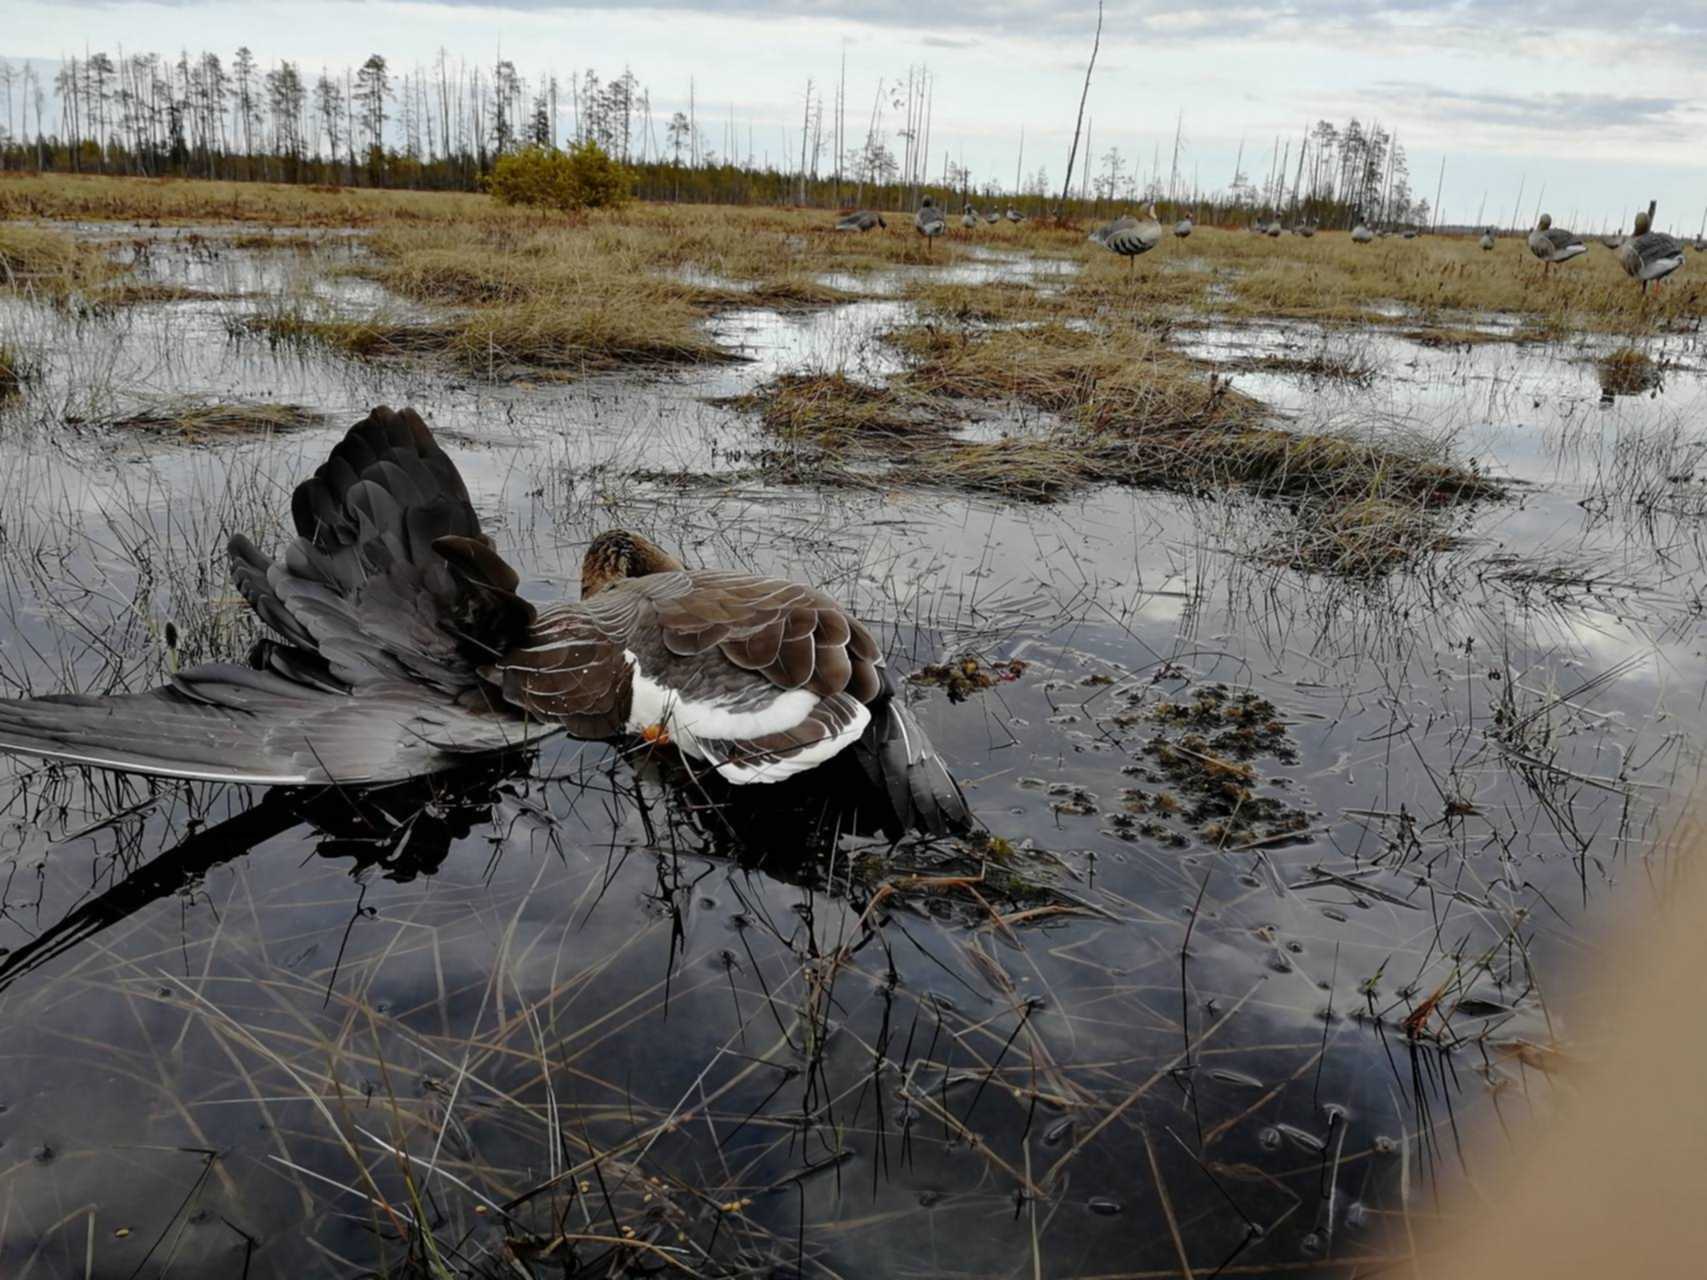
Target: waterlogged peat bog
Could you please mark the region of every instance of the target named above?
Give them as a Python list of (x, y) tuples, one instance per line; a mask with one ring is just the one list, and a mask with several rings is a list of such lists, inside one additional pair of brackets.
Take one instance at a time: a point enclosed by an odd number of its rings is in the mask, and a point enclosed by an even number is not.
[[(824, 270), (834, 302), (704, 296), (759, 276), (729, 254), (657, 264), (709, 359), (534, 358), (491, 296), (448, 297), (444, 281), (508, 277), (391, 253), (373, 236), (202, 223), (57, 228), (113, 265), (96, 282), (0, 294), (0, 349), (28, 373), (0, 403), (0, 681), (5, 693), (146, 688), (185, 663), (244, 653), (256, 629), (224, 577), (229, 533), (276, 545), (294, 484), (371, 403), (418, 404), (465, 474), (486, 527), (537, 601), (573, 595), (587, 539), (618, 523), (700, 564), (751, 567), (825, 585), (871, 622), (988, 831), (974, 840), (900, 843), (852, 830), (821, 790), (712, 793), (659, 751), (563, 741), (459, 775), (358, 795), (182, 785), (6, 760), (0, 815), (0, 1267), (6, 1275), (1075, 1275), (1340, 1274), (1403, 1260), (1449, 1186), (1545, 1118), (1583, 1045), (1573, 999), (1610, 919), (1648, 911), (1674, 871), (1662, 841), (1699, 768), (1705, 352), (1692, 332), (1596, 332), (1518, 343), (1512, 316), (1455, 317), (1476, 339), (1143, 302), (1170, 264), (1060, 316), (1058, 293), (1110, 270), (1063, 238), (924, 259), (899, 232)], [(385, 351), (281, 334), (281, 316), (451, 335)], [(1607, 359), (1629, 348), (1664, 372), (1629, 395), (1602, 388)], [(546, 329), (529, 329), (561, 353), (626, 330), (615, 320)], [(936, 287), (967, 299), (958, 318), (924, 299)], [(830, 243), (803, 214), (780, 234)]]

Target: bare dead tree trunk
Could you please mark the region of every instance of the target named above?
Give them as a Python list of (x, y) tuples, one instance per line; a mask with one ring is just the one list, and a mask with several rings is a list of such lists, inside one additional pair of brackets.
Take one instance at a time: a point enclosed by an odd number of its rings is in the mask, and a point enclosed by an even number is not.
[(1098, 0), (1098, 18), (1092, 53), (1088, 64), (1080, 102), (1061, 195), (1061, 212), (1065, 215), (1082, 127), (1090, 83), (1100, 45), (1100, 36), (1103, 24), (1103, 1)]

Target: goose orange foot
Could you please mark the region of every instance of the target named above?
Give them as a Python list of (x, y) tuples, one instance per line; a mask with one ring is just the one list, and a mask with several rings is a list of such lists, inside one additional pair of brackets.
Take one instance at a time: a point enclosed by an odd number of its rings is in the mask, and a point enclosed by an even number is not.
[(661, 723), (646, 725), (641, 732), (642, 739), (649, 744), (656, 746), (668, 746), (671, 740), (666, 724)]

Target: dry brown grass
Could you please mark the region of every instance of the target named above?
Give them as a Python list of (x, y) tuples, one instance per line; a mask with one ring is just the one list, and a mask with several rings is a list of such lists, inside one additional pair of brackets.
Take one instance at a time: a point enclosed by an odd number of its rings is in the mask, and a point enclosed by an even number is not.
[(831, 211), (643, 204), (573, 219), (501, 206), (481, 195), (63, 175), (9, 175), (0, 180), (0, 219), (144, 220), (165, 223), (241, 223), (278, 228), (367, 228), (389, 233), (438, 233), (452, 252), (481, 238), (554, 241), (571, 258), (616, 257), (655, 273), (688, 267), (747, 287), (785, 281), (780, 294), (754, 299), (806, 305), (831, 300), (811, 277), (822, 272), (865, 274), (896, 265), (965, 261), (973, 246), (1079, 261), (1082, 269), (1063, 289), (922, 284), (919, 300), (932, 311), (965, 319), (1067, 318), (1168, 308), (1187, 312), (1463, 330), (1462, 317), (1499, 312), (1533, 321), (1530, 333), (1595, 330), (1631, 333), (1696, 327), (1707, 309), (1707, 288), (1692, 267), (1645, 299), (1609, 254), (1592, 252), (1545, 278), (1520, 237), (1503, 237), (1494, 252), (1482, 253), (1473, 237), (1427, 236), (1355, 246), (1342, 231), (1275, 239), (1201, 226), (1188, 242), (1169, 240), (1130, 269), (1114, 255), (1084, 241), (1087, 224), (1001, 223), (968, 232), (956, 226), (928, 253), (903, 210), (892, 211), (889, 228), (862, 235), (834, 233)]
[(100, 250), (58, 232), (33, 227), (0, 225), (0, 288), (61, 298), (91, 288), (112, 277), (118, 270)]
[(1602, 393), (1607, 396), (1634, 395), (1658, 388), (1662, 383), (1661, 369), (1651, 358), (1641, 351), (1630, 347), (1622, 347), (1598, 359), (1596, 363)]
[(158, 400), (134, 411), (92, 423), (73, 423), (96, 426), (118, 432), (132, 432), (173, 439), (188, 443), (293, 430), (320, 424), (325, 415), (299, 405), (283, 403), (226, 402), (192, 398)]
[(21, 353), (4, 343), (0, 343), (0, 399), (19, 394), (26, 383), (35, 377), (35, 369), (32, 363)]

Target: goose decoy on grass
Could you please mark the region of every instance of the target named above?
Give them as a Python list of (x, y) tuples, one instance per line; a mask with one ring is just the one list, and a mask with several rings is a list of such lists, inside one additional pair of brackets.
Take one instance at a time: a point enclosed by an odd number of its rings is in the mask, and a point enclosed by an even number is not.
[(1266, 235), (1271, 238), (1278, 238), (1282, 233), (1284, 228), (1280, 219), (1277, 216), (1273, 221), (1269, 223), (1265, 229)]
[(855, 210), (850, 212), (839, 218), (835, 225), (835, 230), (839, 232), (865, 232), (878, 228), (887, 228), (887, 223), (880, 214), (870, 211)]
[(936, 205), (933, 197), (927, 195), (923, 199), (914, 219), (916, 230), (925, 237), (928, 251), (933, 240), (946, 231), (947, 223), (942, 209)]
[(1313, 222), (1305, 221), (1296, 225), (1293, 229), (1295, 235), (1305, 238), (1312, 238), (1315, 233), (1315, 227)]
[(1017, 224), (1024, 220), (1024, 215), (1019, 212), (1016, 208), (1010, 205), (1006, 210), (1006, 217), (1009, 222)]
[(1549, 214), (1543, 213), (1540, 217), (1536, 229), (1529, 234), (1528, 243), (1530, 250), (1544, 265), (1544, 275), (1549, 272), (1552, 265), (1565, 262), (1586, 252), (1588, 247), (1574, 234), (1559, 228), (1554, 228)]
[(1419, 231), (1414, 228), (1408, 228), (1402, 232), (1402, 239), (1409, 240), (1413, 240), (1419, 237)]
[(987, 224), (993, 225), (998, 223), (1001, 219), (1001, 214), (997, 211), (992, 209), (984, 215), (984, 219)]
[(1100, 225), (1093, 229), (1086, 238), (1092, 243), (1106, 248), (1108, 237), (1116, 230), (1137, 225), (1137, 219), (1128, 214), (1122, 216)]
[(1374, 234), (1359, 215), (1350, 233), (1351, 240), (1357, 244), (1368, 244), (1375, 238)]
[(1112, 252), (1128, 259), (1129, 268), (1135, 266), (1136, 258), (1156, 247), (1163, 239), (1163, 230), (1158, 220), (1153, 202), (1148, 209), (1148, 217), (1143, 222), (1128, 215), (1110, 224), (1101, 243)]
[(1485, 252), (1492, 251), (1495, 247), (1496, 242), (1493, 228), (1491, 227), (1486, 229), (1479, 242), (1479, 247)]
[(968, 202), (964, 207), (961, 221), (964, 229), (975, 229), (979, 224), (979, 216), (977, 210)]
[(1184, 239), (1190, 236), (1194, 228), (1193, 220), (1188, 216), (1176, 222), (1173, 231), (1174, 236), (1179, 239)]
[(1619, 251), (1627, 239), (1621, 234), (1616, 233), (1599, 237), (1599, 242), (1606, 248), (1615, 252)]
[(291, 499), (296, 536), (273, 558), (238, 533), (228, 545), (235, 586), (270, 632), (244, 663), (214, 662), (189, 668), (150, 692), (99, 697), (59, 695), (0, 702), (0, 750), (159, 776), (263, 785), (361, 785), (431, 774), (556, 734), (672, 745), (688, 767), (708, 769), (735, 786), (779, 782), (849, 753), (892, 805), (899, 825), (935, 833), (964, 828), (971, 820), (959, 788), (899, 696), (878, 642), (850, 611), (821, 590), (736, 570), (690, 570), (649, 540), (621, 530), (600, 534), (584, 554), (580, 600), (538, 607), (517, 595), (518, 577), (484, 534), (457, 469), (418, 415), (381, 407), (354, 426)]
[(1684, 247), (1677, 239), (1667, 234), (1653, 231), (1647, 211), (1636, 214), (1633, 235), (1624, 241), (1617, 254), (1626, 274), (1640, 282), (1644, 295), (1649, 283), (1657, 283), (1684, 265)]

